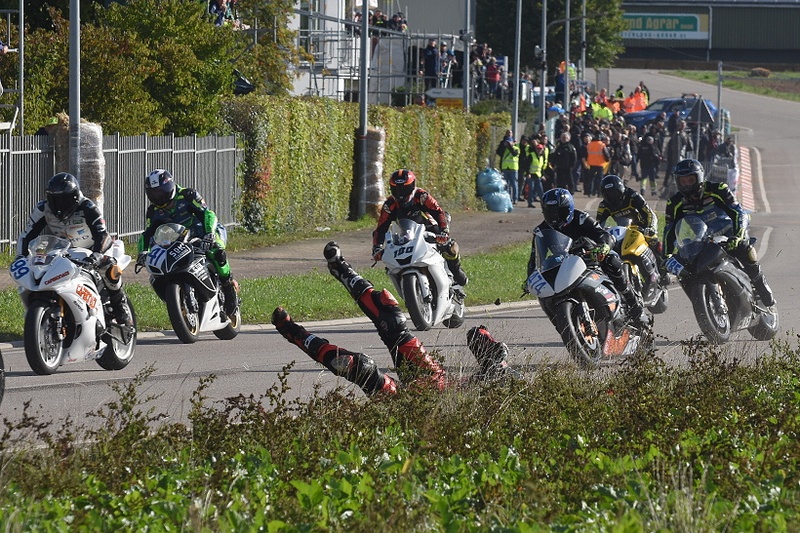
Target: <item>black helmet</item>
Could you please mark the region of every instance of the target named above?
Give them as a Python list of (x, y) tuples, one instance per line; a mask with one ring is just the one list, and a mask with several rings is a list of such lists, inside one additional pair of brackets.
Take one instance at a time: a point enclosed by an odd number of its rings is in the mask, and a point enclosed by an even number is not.
[(698, 161), (694, 159), (684, 159), (675, 166), (674, 172), (678, 191), (688, 200), (698, 200), (702, 194), (705, 182), (704, 171), (702, 164)]
[(618, 175), (609, 174), (604, 177), (601, 182), (601, 190), (603, 198), (609, 207), (618, 207), (623, 200), (626, 188), (622, 179)]
[(413, 198), (416, 187), (416, 179), (415, 175), (412, 171), (405, 169), (399, 169), (392, 174), (390, 178), (390, 187), (391, 193), (400, 206), (404, 206), (410, 203)]
[(73, 214), (82, 200), (82, 195), (77, 179), (71, 174), (63, 172), (55, 175), (50, 179), (46, 189), (46, 199), (48, 208), (57, 218), (62, 220), (67, 218)]
[(159, 207), (163, 206), (170, 202), (175, 197), (176, 191), (176, 185), (172, 175), (169, 171), (162, 169), (154, 169), (145, 179), (145, 190), (149, 201), (153, 204)]
[(545, 192), (542, 198), (542, 211), (545, 222), (554, 229), (561, 229), (572, 221), (574, 216), (574, 198), (568, 190), (561, 188), (555, 188)]

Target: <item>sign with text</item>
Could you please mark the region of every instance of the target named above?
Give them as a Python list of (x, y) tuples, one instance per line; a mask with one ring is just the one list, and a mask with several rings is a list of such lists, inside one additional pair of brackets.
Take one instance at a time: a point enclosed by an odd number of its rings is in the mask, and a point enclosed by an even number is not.
[(428, 98), (436, 99), (445, 98), (456, 98), (460, 99), (463, 98), (464, 90), (459, 88), (431, 88), (426, 91), (425, 94)]
[(622, 38), (627, 39), (676, 40), (707, 40), (709, 36), (708, 14), (668, 14), (646, 13), (624, 13), (623, 16), (628, 29), (622, 32)]

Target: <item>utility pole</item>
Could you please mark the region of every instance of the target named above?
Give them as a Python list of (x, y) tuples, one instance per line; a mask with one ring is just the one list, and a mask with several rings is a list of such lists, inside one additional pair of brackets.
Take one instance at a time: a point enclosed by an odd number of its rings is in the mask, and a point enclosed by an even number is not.
[(563, 108), (569, 113), (570, 109), (570, 88), (569, 90), (570, 74), (569, 68), (570, 62), (570, 0), (566, 0), (565, 42), (564, 46), (565, 52), (564, 88)]
[(369, 54), (370, 47), (368, 2), (364, 1), (362, 5), (360, 55), (359, 78), (359, 125), (356, 135), (356, 144), (355, 148), (356, 158), (356, 167), (354, 171), (353, 187), (350, 198), (350, 220), (357, 220), (366, 213), (366, 190), (367, 156), (368, 104), (368, 80), (370, 59)]
[(545, 120), (545, 111), (546, 69), (546, 53), (547, 27), (547, 0), (542, 0), (542, 8), (541, 43), (541, 49), (540, 59), (541, 63), (540, 67), (540, 127), (543, 127)]
[(70, 0), (69, 70), (69, 142), (70, 156), (69, 167), (70, 173), (80, 180), (80, 147), (81, 143), (80, 134), (80, 59), (80, 0)]
[(519, 103), (520, 76), (519, 72), (520, 66), (521, 31), (522, 0), (517, 0), (516, 28), (515, 43), (515, 59), (513, 79), (514, 88), (513, 91), (512, 131), (515, 140), (519, 138), (518, 131)]

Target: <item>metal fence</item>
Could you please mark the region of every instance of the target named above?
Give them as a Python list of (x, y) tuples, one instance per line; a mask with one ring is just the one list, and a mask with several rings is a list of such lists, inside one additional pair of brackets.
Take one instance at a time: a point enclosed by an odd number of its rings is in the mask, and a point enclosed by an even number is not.
[[(143, 188), (144, 177), (154, 168), (164, 168), (171, 171), (181, 186), (197, 188), (225, 226), (235, 224), (236, 205), (240, 194), (238, 171), (243, 151), (237, 147), (235, 136), (182, 137), (168, 136), (161, 137), (112, 135), (103, 137), (103, 152), (105, 161), (104, 214), (109, 230), (122, 236), (132, 236), (141, 232), (144, 226), (147, 203)], [(43, 198), (47, 181), (56, 172), (53, 139), (47, 136), (0, 136), (0, 175), (3, 183), (0, 191), (0, 246), (5, 247), (14, 243), (26, 225), (29, 214), (36, 203)]]

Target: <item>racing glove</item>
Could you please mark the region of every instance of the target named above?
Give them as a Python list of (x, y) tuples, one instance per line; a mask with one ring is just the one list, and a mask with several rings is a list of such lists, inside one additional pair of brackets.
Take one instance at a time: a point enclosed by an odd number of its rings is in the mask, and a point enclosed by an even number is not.
[(648, 227), (644, 227), (646, 228), (642, 228), (641, 233), (648, 237), (652, 237), (656, 235), (656, 230), (653, 230), (655, 229)]
[(204, 251), (208, 251), (212, 248), (216, 241), (216, 237), (214, 233), (207, 233), (202, 239), (200, 246)]
[(738, 236), (734, 236), (736, 237), (729, 238), (725, 244), (725, 247), (727, 251), (733, 251), (740, 246), (741, 242), (742, 242), (742, 238)]
[(143, 266), (145, 265), (148, 254), (148, 252), (144, 251), (138, 253), (136, 263), (137, 266)]
[(372, 251), (372, 256), (373, 258), (376, 262), (381, 260), (384, 251), (382, 246), (378, 245), (374, 245)]
[(450, 240), (449, 234), (445, 233), (441, 233), (436, 235), (436, 240), (437, 244), (442, 245), (443, 245), (447, 244)]
[(607, 244), (602, 244), (597, 246), (590, 251), (591, 255), (597, 260), (602, 260), (610, 251), (610, 246)]

